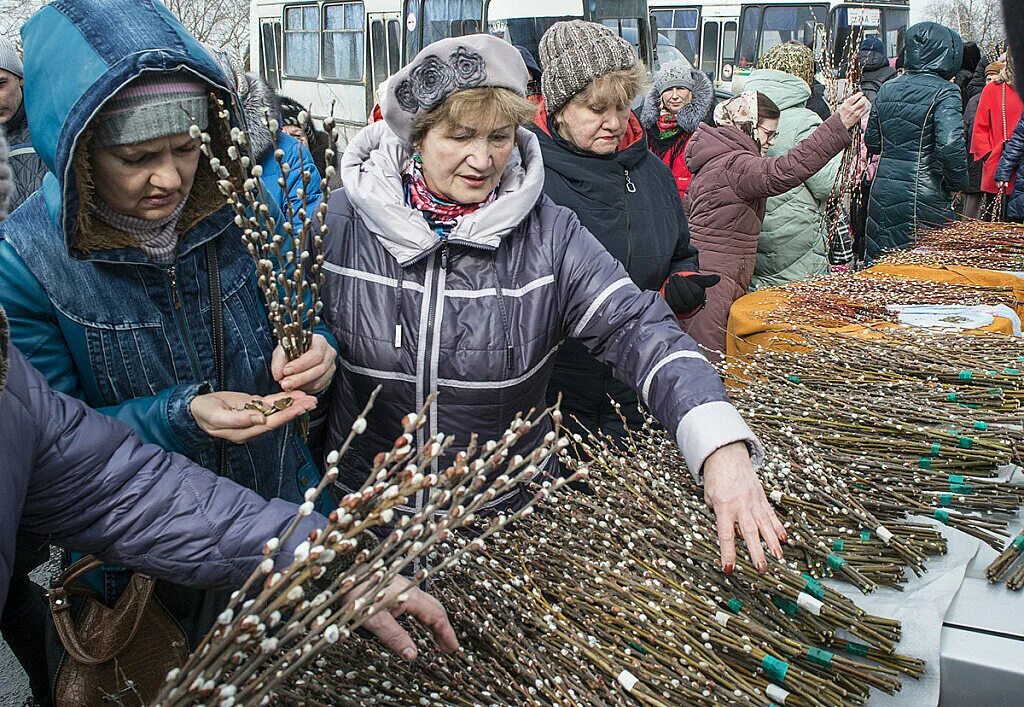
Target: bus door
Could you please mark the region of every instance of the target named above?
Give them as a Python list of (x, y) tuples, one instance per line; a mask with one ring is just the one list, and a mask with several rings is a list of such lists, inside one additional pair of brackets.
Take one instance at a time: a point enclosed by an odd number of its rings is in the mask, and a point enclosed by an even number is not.
[(712, 76), (713, 81), (717, 84), (731, 81), (733, 77), (736, 55), (738, 24), (735, 19), (727, 18), (704, 18), (702, 24), (700, 57), (699, 68)]
[(368, 30), (368, 40), (369, 66), (367, 86), (367, 112), (369, 113), (377, 101), (376, 92), (382, 83), (401, 68), (401, 21), (399, 13), (368, 13), (366, 19)]
[(278, 92), (281, 87), (281, 74), (280, 70), (282, 51), (282, 26), (280, 17), (271, 17), (269, 18), (260, 18), (259, 23), (260, 33), (259, 40), (260, 54), (259, 58), (260, 66), (260, 75), (270, 88)]

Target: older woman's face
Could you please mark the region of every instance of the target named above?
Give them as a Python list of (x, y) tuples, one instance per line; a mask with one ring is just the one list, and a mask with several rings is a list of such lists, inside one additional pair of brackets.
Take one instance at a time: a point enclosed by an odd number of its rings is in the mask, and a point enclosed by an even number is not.
[(90, 157), (96, 195), (115, 211), (130, 216), (147, 220), (160, 220), (170, 215), (180, 203), (187, 199), (192, 187), (198, 166), (200, 140), (191, 138), (186, 132), (133, 144), (91, 148)]
[(598, 154), (611, 154), (617, 151), (619, 145), (628, 127), (630, 111), (629, 106), (601, 105), (586, 102), (577, 97), (568, 103), (556, 116), (556, 127), (563, 138), (582, 150)]
[(515, 142), (515, 126), (510, 123), (481, 118), (463, 125), (442, 124), (435, 126), (428, 131), (417, 148), (422, 158), (422, 169), (428, 188), (438, 196), (460, 204), (476, 204), (484, 201), (497, 186), (510, 158)]
[(671, 113), (676, 113), (684, 107), (692, 102), (693, 96), (691, 89), (683, 87), (672, 87), (661, 94), (662, 105), (664, 109)]

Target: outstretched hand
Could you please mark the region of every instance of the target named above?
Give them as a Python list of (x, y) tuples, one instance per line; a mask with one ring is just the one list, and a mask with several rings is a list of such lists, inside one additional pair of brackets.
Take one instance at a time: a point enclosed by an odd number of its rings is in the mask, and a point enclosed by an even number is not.
[(774, 557), (782, 559), (781, 543), (787, 542), (785, 530), (767, 499), (760, 481), (752, 466), (746, 445), (740, 441), (720, 448), (707, 458), (703, 466), (705, 500), (714, 509), (719, 540), (722, 567), (727, 574), (731, 574), (736, 563), (736, 528), (738, 527), (754, 566), (762, 573), (768, 568), (761, 542), (763, 540)]
[(855, 126), (860, 124), (862, 118), (870, 109), (870, 103), (862, 92), (857, 92), (846, 99), (840, 106), (837, 112), (846, 128), (851, 129)]
[[(263, 397), (241, 392), (224, 391), (195, 396), (190, 405), (190, 411), (198, 427), (211, 436), (237, 444), (241, 444), (285, 425), (301, 415), (314, 409), (317, 403), (316, 399), (302, 392), (280, 393)], [(246, 409), (245, 404), (257, 401), (267, 409), (273, 408), (275, 403), (289, 398), (291, 403), (269, 416), (256, 410)]]
[(430, 629), (442, 652), (453, 653), (459, 649), (458, 641), (443, 606), (432, 596), (415, 587), (411, 587), (411, 581), (402, 577), (396, 577), (387, 588), (384, 601), (391, 600), (403, 593), (407, 596), (406, 600), (394, 605), (388, 610), (380, 611), (364, 623), (362, 627), (372, 633), (391, 650), (405, 660), (411, 661), (417, 658), (418, 651), (413, 640), (396, 619), (405, 614), (409, 614)]

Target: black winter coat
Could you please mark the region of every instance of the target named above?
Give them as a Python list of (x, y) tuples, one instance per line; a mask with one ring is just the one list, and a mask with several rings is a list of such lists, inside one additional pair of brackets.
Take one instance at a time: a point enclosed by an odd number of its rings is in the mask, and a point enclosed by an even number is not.
[(907, 33), (905, 66), (908, 73), (883, 84), (872, 109), (865, 138), (869, 153), (882, 154), (869, 196), (866, 235), (867, 258), (874, 258), (884, 250), (906, 248), (912, 244), (914, 232), (920, 227), (940, 225), (954, 218), (950, 192), (964, 190), (967, 185), (966, 151), (960, 92), (949, 80), (961, 66), (962, 40), (956, 32), (930, 21), (912, 26)]
[(861, 50), (858, 56), (862, 70), (860, 85), (865, 97), (872, 103), (876, 102), (877, 94), (882, 85), (897, 75), (896, 70), (890, 66), (887, 57), (880, 52), (871, 50)]
[[(545, 170), (544, 193), (557, 204), (572, 209), (581, 222), (624, 267), (635, 284), (643, 290), (659, 290), (672, 273), (698, 271), (697, 251), (690, 243), (690, 234), (674, 178), (669, 168), (650, 151), (638, 121), (631, 117), (631, 129), (639, 138), (623, 150), (606, 157), (577, 152), (561, 138), (554, 138), (539, 126), (534, 129), (539, 138)], [(603, 430), (611, 434), (622, 434), (622, 426), (609, 401), (609, 396), (619, 403), (631, 425), (642, 423), (634, 391), (613, 377), (611, 367), (600, 363), (576, 340), (567, 340), (558, 353), (548, 390), (550, 401), (562, 391), (562, 410), (568, 420), (573, 414), (592, 431)]]
[(985, 71), (989, 63), (988, 59), (983, 59), (971, 79), (961, 92), (965, 100), (964, 117), (964, 123), (968, 170), (968, 186), (963, 190), (967, 193), (978, 193), (982, 191), (981, 186), (983, 162), (974, 160), (970, 152), (973, 130), (976, 116), (980, 101), (981, 94), (986, 84), (986, 76)]

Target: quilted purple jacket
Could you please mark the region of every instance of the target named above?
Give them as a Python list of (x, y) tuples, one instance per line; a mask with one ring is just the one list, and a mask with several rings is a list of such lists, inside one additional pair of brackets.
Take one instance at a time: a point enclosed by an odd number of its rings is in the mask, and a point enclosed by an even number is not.
[[(6, 316), (0, 307), (0, 610), (5, 603), (15, 550), (15, 538), (19, 527), (26, 533), (48, 539), (52, 544), (97, 555), (103, 559), (164, 579), (199, 588), (228, 588), (240, 585), (262, 558), (261, 549), (267, 539), (279, 536), (296, 513), (296, 505), (277, 499), (268, 502), (255, 493), (200, 467), (184, 457), (141, 442), (127, 426), (49, 388), (44, 379), (9, 342)], [(282, 562), (291, 558), (294, 547), (315, 527), (324, 527), (325, 519), (315, 514), (307, 517), (278, 556)]]

